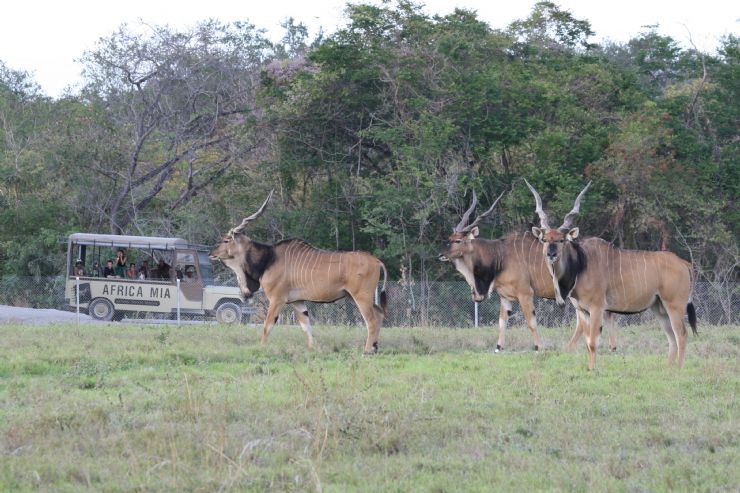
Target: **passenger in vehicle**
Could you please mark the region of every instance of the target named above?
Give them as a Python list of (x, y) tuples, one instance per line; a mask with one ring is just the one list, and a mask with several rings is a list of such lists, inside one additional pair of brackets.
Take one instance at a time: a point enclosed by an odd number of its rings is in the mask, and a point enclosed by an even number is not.
[(73, 271), (73, 275), (76, 276), (84, 276), (84, 268), (83, 264), (81, 260), (77, 260)]
[(161, 257), (155, 270), (156, 274), (154, 277), (160, 279), (170, 279), (170, 265), (165, 262)]
[(185, 275), (183, 279), (184, 282), (194, 282), (196, 281), (195, 276), (195, 268), (191, 265), (185, 267)]
[(113, 264), (113, 260), (109, 259), (106, 263), (106, 265), (103, 270), (103, 277), (108, 278), (112, 278), (117, 277), (115, 271)]
[(139, 269), (138, 275), (138, 279), (141, 280), (146, 280), (147, 278), (147, 270), (143, 264)]
[(129, 267), (126, 273), (126, 278), (134, 280), (138, 279), (138, 272), (136, 266), (137, 265), (133, 262), (129, 264)]
[(145, 278), (148, 279), (152, 276), (148, 260), (143, 260), (140, 272), (141, 275), (141, 269), (145, 270), (144, 271)]
[(118, 249), (117, 256), (115, 264), (115, 274), (117, 277), (126, 278), (125, 274), (127, 262), (126, 252), (122, 249)]

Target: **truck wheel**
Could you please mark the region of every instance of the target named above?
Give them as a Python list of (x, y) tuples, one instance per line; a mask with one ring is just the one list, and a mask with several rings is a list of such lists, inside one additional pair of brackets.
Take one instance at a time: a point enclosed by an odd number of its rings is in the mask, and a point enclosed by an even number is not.
[(241, 321), (241, 308), (235, 303), (231, 302), (227, 302), (222, 304), (217, 308), (216, 313), (216, 319), (219, 323), (224, 324), (230, 324), (237, 323)]
[(113, 304), (108, 300), (104, 298), (95, 298), (90, 304), (88, 308), (88, 312), (91, 317), (97, 320), (106, 321), (112, 320), (115, 313)]

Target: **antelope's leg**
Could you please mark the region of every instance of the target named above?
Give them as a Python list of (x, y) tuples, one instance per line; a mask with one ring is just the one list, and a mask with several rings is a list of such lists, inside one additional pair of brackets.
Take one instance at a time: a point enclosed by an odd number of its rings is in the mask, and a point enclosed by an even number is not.
[(306, 334), (308, 347), (309, 349), (313, 348), (314, 342), (312, 335), (310, 319), (309, 314), (307, 307), (304, 302), (294, 302), (293, 307), (296, 317), (301, 327)]
[(504, 349), (505, 343), (505, 334), (509, 317), (512, 312), (512, 305), (510, 301), (500, 296), (500, 304), (499, 327), (499, 332), (497, 344), (495, 352), (497, 352)]
[(666, 306), (666, 310), (667, 310), (677, 347), (677, 353), (675, 361), (677, 367), (681, 368), (684, 363), (687, 338), (687, 332), (684, 320), (685, 303), (677, 305), (673, 304)]
[(373, 292), (367, 294), (363, 293), (356, 294), (350, 293), (358, 308), (367, 326), (368, 334), (364, 350), (365, 354), (377, 352), (381, 318), (379, 318), (375, 310), (373, 300)]
[(535, 351), (539, 350), (541, 343), (537, 329), (537, 324), (533, 298), (530, 296), (519, 298), (520, 305), (529, 328), (533, 337), (535, 346), (534, 347)]
[(264, 323), (263, 333), (261, 341), (262, 344), (266, 344), (269, 336), (270, 331), (272, 327), (277, 321), (278, 315), (280, 310), (285, 303), (279, 302), (272, 303), (272, 301), (269, 305), (266, 317)]
[(574, 332), (569, 341), (566, 343), (565, 350), (568, 351), (572, 350), (575, 345), (583, 333), (586, 328), (588, 322), (588, 318), (577, 306), (575, 301), (571, 297), (571, 302), (575, 308), (576, 314), (576, 327)]
[(603, 314), (604, 312), (602, 307), (592, 308), (589, 311), (589, 319), (588, 328), (586, 334), (586, 344), (588, 352), (589, 362), (589, 370), (593, 370), (595, 366), (596, 348), (598, 338), (603, 320)]
[(604, 321), (607, 327), (608, 334), (609, 338), (609, 349), (613, 352), (617, 350), (616, 329), (615, 323), (614, 314), (607, 311), (604, 316)]
[(676, 336), (672, 327), (670, 319), (660, 300), (658, 300), (651, 308), (659, 322), (666, 335), (669, 345), (668, 360), (668, 364), (671, 365), (676, 361), (677, 345)]

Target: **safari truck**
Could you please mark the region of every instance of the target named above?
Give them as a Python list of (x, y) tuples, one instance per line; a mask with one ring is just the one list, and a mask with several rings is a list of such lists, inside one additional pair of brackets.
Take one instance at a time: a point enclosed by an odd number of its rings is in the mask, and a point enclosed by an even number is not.
[(65, 302), (72, 310), (77, 308), (77, 286), (79, 286), (79, 307), (95, 319), (106, 321), (122, 318), (126, 313), (157, 313), (176, 318), (177, 313), (212, 316), (220, 323), (240, 323), (251, 311), (251, 307), (243, 303), (238, 287), (213, 285), (213, 271), (206, 246), (190, 244), (181, 238), (130, 236), (105, 234), (75, 233), (68, 237)]

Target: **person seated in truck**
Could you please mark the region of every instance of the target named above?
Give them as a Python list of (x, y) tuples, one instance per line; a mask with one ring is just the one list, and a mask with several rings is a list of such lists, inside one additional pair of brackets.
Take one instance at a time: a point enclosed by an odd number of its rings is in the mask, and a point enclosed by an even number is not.
[(191, 282), (191, 283), (196, 281), (195, 274), (195, 267), (191, 265), (187, 265), (184, 271), (184, 275), (183, 282)]
[(73, 275), (81, 277), (85, 275), (83, 262), (81, 260), (77, 260), (75, 264), (75, 266), (73, 270)]
[(126, 271), (127, 259), (126, 252), (122, 249), (117, 250), (117, 256), (114, 269), (115, 269), (115, 274), (117, 277), (124, 278), (126, 277)]
[(115, 278), (116, 276), (115, 270), (113, 265), (113, 261), (114, 260), (110, 259), (106, 262), (106, 265), (103, 270), (103, 277), (106, 278)]
[(138, 279), (138, 273), (135, 262), (134, 264), (132, 261), (129, 265), (129, 267), (126, 272), (126, 278), (131, 280), (135, 280)]
[(152, 276), (153, 278), (166, 280), (170, 279), (170, 270), (171, 268), (169, 264), (167, 264), (163, 258), (160, 258), (157, 265), (153, 271)]

